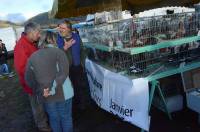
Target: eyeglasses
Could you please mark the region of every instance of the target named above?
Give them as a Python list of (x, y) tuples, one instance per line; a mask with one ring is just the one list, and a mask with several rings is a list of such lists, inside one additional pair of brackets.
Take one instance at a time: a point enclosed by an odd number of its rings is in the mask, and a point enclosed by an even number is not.
[(60, 27), (59, 25), (59, 29), (67, 30), (69, 28), (65, 27)]
[(60, 24), (58, 27), (58, 28), (66, 30), (66, 29), (70, 29), (70, 26), (66, 24)]

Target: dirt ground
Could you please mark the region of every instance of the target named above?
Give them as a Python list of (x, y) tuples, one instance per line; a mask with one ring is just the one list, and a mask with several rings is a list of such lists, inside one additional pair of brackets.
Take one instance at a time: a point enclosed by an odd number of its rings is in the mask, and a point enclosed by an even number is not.
[[(16, 77), (0, 79), (0, 132), (37, 132), (37, 129), (34, 124), (28, 97), (22, 90), (19, 84), (17, 76)], [(74, 132), (139, 132), (140, 129), (129, 123), (121, 121), (121, 120), (107, 112), (97, 107), (97, 106), (94, 102), (90, 100), (91, 101), (85, 110), (81, 112), (73, 111), (73, 113), (77, 113), (74, 119)], [(173, 113), (172, 116), (173, 120), (169, 120), (167, 116), (162, 112), (153, 107), (151, 110), (151, 119), (150, 132), (200, 132), (200, 125), (198, 125), (198, 114), (186, 108), (179, 112)]]
[(11, 78), (0, 79), (0, 124), (0, 131), (3, 132), (16, 132), (14, 131), (21, 132), (33, 132), (37, 129), (34, 129), (34, 123), (32, 117), (31, 110), (29, 102), (28, 97), (22, 90), (23, 89), (19, 86), (18, 79), (15, 75), (15, 77)]

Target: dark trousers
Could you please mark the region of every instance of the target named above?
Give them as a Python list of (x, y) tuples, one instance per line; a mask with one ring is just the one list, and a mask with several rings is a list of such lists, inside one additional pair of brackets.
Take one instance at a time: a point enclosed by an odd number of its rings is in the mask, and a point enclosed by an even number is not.
[(83, 67), (80, 65), (78, 66), (71, 66), (69, 72), (69, 76), (72, 82), (74, 89), (73, 107), (73, 108), (75, 111), (78, 110), (84, 110), (89, 101), (88, 99), (89, 95), (89, 87), (87, 87), (87, 83), (86, 76), (84, 73)]
[(35, 123), (39, 130), (40, 129), (45, 129), (50, 128), (48, 124), (48, 118), (43, 106), (42, 102), (41, 104), (40, 102), (36, 96), (30, 96), (29, 94), (29, 98), (31, 106), (34, 119)]

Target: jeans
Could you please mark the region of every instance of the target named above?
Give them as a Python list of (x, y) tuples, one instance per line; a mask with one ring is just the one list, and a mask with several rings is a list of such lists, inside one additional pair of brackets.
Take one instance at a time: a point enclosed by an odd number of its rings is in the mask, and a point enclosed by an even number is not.
[(46, 103), (44, 104), (46, 111), (47, 112), (49, 116), (49, 120), (51, 128), (53, 131), (54, 132), (71, 132), (73, 131), (72, 114), (72, 98), (61, 102), (56, 102)]
[(2, 74), (9, 73), (9, 69), (7, 64), (2, 64), (0, 67), (0, 74)]

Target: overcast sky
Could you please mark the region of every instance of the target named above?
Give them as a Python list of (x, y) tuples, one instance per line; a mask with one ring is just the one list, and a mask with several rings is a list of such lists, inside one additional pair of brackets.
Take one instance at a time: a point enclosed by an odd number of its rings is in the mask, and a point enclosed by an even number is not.
[(14, 22), (23, 22), (28, 19), (40, 13), (45, 12), (46, 12), (52, 9), (53, 1), (54, 0), (0, 0), (0, 20), (8, 20)]

